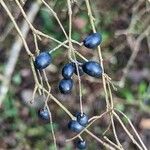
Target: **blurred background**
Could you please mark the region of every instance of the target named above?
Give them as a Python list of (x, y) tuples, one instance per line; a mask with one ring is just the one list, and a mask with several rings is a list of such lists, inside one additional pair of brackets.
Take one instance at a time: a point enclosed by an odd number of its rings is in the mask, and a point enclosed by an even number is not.
[[(132, 121), (147, 147), (150, 148), (150, 35), (150, 4), (149, 0), (111, 0), (107, 1), (99, 0), (94, 0), (91, 4), (93, 11), (97, 31), (102, 34), (103, 40), (101, 45), (104, 62), (105, 71), (112, 79), (114, 84), (119, 90), (113, 91), (113, 95), (115, 107), (124, 112)], [(15, 150), (39, 150), (48, 149), (53, 150), (53, 141), (51, 135), (51, 131), (50, 124), (42, 121), (37, 117), (37, 110), (43, 106), (43, 96), (35, 95), (35, 102), (30, 105), (34, 86), (34, 81), (29, 62), (29, 59), (21, 42), (17, 37), (17, 33), (12, 23), (4, 10), (0, 4), (0, 102), (3, 100), (0, 110), (0, 150), (14, 149)], [(75, 85), (71, 94), (63, 96), (58, 90), (58, 83), (61, 78), (61, 69), (64, 64), (68, 62), (67, 55), (67, 50), (62, 47), (53, 53), (52, 52), (53, 60), (52, 64), (46, 70), (49, 82), (52, 87), (52, 92), (73, 114), (79, 110), (78, 81), (74, 75)], [(29, 0), (24, 0), (22, 6), (27, 13), (31, 16), (31, 21), (35, 28), (61, 41), (66, 40), (56, 20), (45, 6), (40, 4), (39, 1)], [(84, 110), (90, 117), (102, 113), (105, 107), (104, 94), (102, 83), (84, 74), (81, 78), (82, 82)], [(49, 104), (52, 114), (57, 143), (60, 150), (70, 150), (75, 149), (73, 142), (66, 143), (64, 140), (74, 135), (67, 129), (67, 125), (69, 118), (52, 100)], [(80, 43), (86, 36), (92, 32), (85, 3), (83, 0), (72, 1), (73, 17), (73, 30), (72, 37)], [(26, 38), (30, 50), (34, 53), (35, 49), (33, 37), (31, 31), (28, 31), (28, 26), (24, 21), (19, 9), (16, 5), (14, 1), (6, 1), (7, 5)], [(66, 0), (51, 0), (49, 3), (60, 19), (68, 34), (68, 17)], [(123, 131), (118, 122), (115, 122), (118, 135), (126, 150), (137, 150), (131, 141)], [(98, 121), (90, 127), (91, 131), (100, 137), (109, 124), (109, 118), (105, 117), (100, 121)], [(97, 52), (75, 44), (72, 46), (88, 59), (98, 60)], [(44, 39), (38, 41), (40, 51), (51, 50), (58, 45), (56, 42), (43, 38)], [(100, 144), (85, 134), (82, 135), (88, 141), (88, 150), (93, 150), (105, 149)], [(108, 132), (108, 137), (113, 141), (112, 132)], [(129, 126), (124, 118), (124, 122), (127, 127)]]

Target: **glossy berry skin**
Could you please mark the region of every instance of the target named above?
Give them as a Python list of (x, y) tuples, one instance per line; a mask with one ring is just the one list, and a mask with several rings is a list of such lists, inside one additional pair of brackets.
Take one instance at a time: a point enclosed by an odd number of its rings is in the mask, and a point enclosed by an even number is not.
[(78, 140), (77, 143), (77, 148), (83, 150), (81, 149), (86, 149), (87, 145), (86, 141), (84, 140)]
[(44, 69), (51, 63), (52, 59), (51, 55), (47, 52), (42, 52), (35, 58), (35, 62), (34, 62), (36, 69), (40, 70)]
[(97, 33), (92, 33), (94, 34), (91, 34), (84, 39), (83, 42), (84, 46), (88, 48), (93, 49), (97, 47), (99, 44), (100, 46), (101, 40), (102, 42), (102, 38), (101, 34)]
[(66, 79), (70, 79), (72, 76), (75, 70), (75, 65), (74, 67), (73, 63), (69, 63), (65, 65), (62, 70), (62, 76)]
[(38, 111), (38, 116), (43, 120), (49, 120), (49, 114), (47, 108), (43, 108)]
[(79, 124), (76, 120), (71, 120), (68, 124), (68, 128), (72, 131), (78, 133), (84, 128), (83, 126)]
[(89, 62), (85, 62), (82, 67), (83, 71), (89, 75), (93, 77), (99, 78), (102, 74), (102, 69), (99, 63), (98, 63), (94, 61), (87, 61)]
[(76, 115), (77, 121), (78, 121), (80, 125), (85, 126), (88, 124), (88, 117), (85, 113), (81, 114), (79, 111)]
[(62, 79), (59, 83), (59, 89), (62, 94), (66, 94), (70, 93), (71, 89), (72, 91), (73, 84), (73, 80), (71, 79)]

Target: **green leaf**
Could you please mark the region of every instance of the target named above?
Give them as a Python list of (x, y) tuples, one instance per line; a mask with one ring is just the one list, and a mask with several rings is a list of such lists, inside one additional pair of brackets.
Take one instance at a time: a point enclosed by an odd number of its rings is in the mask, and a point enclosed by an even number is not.
[[(8, 95), (4, 101), (4, 109), (5, 107), (4, 112), (4, 117), (6, 118), (11, 117), (15, 117), (15, 119), (17, 115), (18, 117), (18, 112), (17, 107), (16, 109), (14, 102), (15, 102), (14, 98), (13, 100), (11, 96), (10, 99)], [(9, 96), (9, 93), (8, 94)]]
[(110, 32), (104, 31), (100, 32), (102, 35), (102, 41), (105, 42), (109, 41), (110, 34), (108, 33)]
[(12, 79), (13, 83), (17, 85), (20, 85), (22, 80), (21, 81), (21, 77), (20, 73), (18, 73), (14, 75)]
[(59, 48), (59, 49), (53, 52), (52, 53), (52, 58), (54, 59), (59, 56), (60, 56), (64, 53), (64, 49)]
[(53, 22), (53, 17), (49, 15), (49, 13), (47, 9), (42, 9), (40, 12), (40, 16), (42, 19), (43, 27), (44, 31), (49, 33), (52, 32), (55, 27), (54, 20)]
[(138, 88), (138, 92), (140, 95), (144, 95), (142, 94), (146, 93), (147, 86), (145, 82), (141, 82)]
[(77, 32), (73, 32), (72, 37), (74, 40), (79, 41), (81, 37), (81, 34)]
[(55, 146), (56, 145), (52, 144), (49, 146), (49, 150), (55, 150)]
[(134, 96), (130, 90), (129, 89), (125, 89), (125, 88), (121, 90), (120, 93), (121, 97), (125, 98), (128, 102), (132, 102), (133, 99), (134, 101)]
[(33, 128), (28, 128), (27, 133), (28, 136), (41, 136), (45, 134), (45, 131), (43, 127), (37, 127)]

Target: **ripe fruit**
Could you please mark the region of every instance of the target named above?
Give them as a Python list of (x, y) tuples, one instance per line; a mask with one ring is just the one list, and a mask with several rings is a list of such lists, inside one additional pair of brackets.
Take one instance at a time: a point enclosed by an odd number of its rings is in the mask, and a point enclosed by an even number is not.
[(61, 93), (66, 94), (70, 92), (73, 86), (73, 80), (71, 79), (62, 79), (59, 83), (59, 89)]
[(91, 34), (84, 39), (83, 42), (84, 46), (88, 48), (92, 48), (91, 49), (95, 48), (101, 43), (102, 39), (102, 38), (101, 34), (97, 33), (92, 33), (94, 34)]
[(78, 140), (77, 143), (77, 148), (80, 149), (86, 149), (87, 145), (86, 141), (84, 140)]
[(66, 79), (70, 79), (72, 76), (75, 70), (75, 65), (74, 67), (73, 63), (69, 63), (65, 65), (62, 70), (62, 76)]
[(85, 62), (82, 67), (83, 71), (89, 75), (93, 77), (97, 77), (97, 78), (101, 76), (102, 74), (102, 69), (99, 63), (98, 63), (94, 61), (87, 61), (89, 62)]
[(38, 111), (38, 115), (41, 119), (45, 120), (49, 120), (49, 114), (47, 108), (43, 108)]
[(71, 131), (79, 133), (84, 127), (81, 125), (75, 120), (71, 120), (68, 124), (68, 127)]
[(87, 125), (88, 121), (88, 117), (85, 113), (81, 114), (79, 111), (76, 116), (77, 117), (77, 121), (78, 121), (80, 125), (85, 126)]
[(51, 63), (52, 59), (51, 55), (47, 52), (42, 52), (35, 58), (35, 62), (34, 62), (36, 69), (37, 69), (41, 70), (44, 69)]

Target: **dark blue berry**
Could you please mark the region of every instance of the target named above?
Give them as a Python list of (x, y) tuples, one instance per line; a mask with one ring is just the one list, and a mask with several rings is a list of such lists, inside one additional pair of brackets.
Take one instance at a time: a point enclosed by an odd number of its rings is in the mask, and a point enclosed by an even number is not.
[[(79, 74), (81, 77), (84, 73), (82, 68), (81, 65), (78, 65)], [(74, 62), (75, 71), (73, 72), (77, 75), (78, 75), (77, 72), (77, 68)]]
[(84, 140), (78, 140), (77, 143), (77, 148), (83, 150), (81, 149), (86, 149), (87, 145), (86, 141)]
[(73, 80), (71, 79), (62, 79), (59, 83), (59, 89), (61, 93), (65, 94), (70, 93), (71, 89), (72, 91), (73, 84)]
[(77, 120), (79, 123), (80, 124), (83, 126), (86, 126), (88, 123), (88, 117), (85, 113), (81, 114), (79, 111), (76, 115)]
[(79, 133), (84, 127), (81, 125), (75, 120), (71, 120), (68, 124), (68, 127), (71, 131)]
[(39, 54), (35, 59), (35, 64), (34, 62), (36, 69), (42, 70), (43, 69), (44, 69), (51, 63), (52, 59), (51, 55), (47, 52), (43, 52)]
[(73, 63), (69, 63), (65, 65), (62, 70), (62, 76), (66, 79), (70, 79), (72, 76), (75, 70), (75, 65), (74, 67)]
[(38, 111), (38, 115), (41, 119), (45, 120), (49, 120), (49, 114), (47, 108), (43, 108)]
[(83, 42), (84, 46), (91, 49), (95, 48), (101, 43), (102, 39), (102, 38), (101, 34), (97, 33), (92, 33), (94, 34), (91, 34), (84, 39)]
[(98, 63), (94, 61), (87, 61), (89, 62), (85, 62), (82, 67), (83, 71), (89, 75), (93, 77), (97, 77), (97, 78), (101, 76), (102, 74), (102, 69), (99, 63)]

